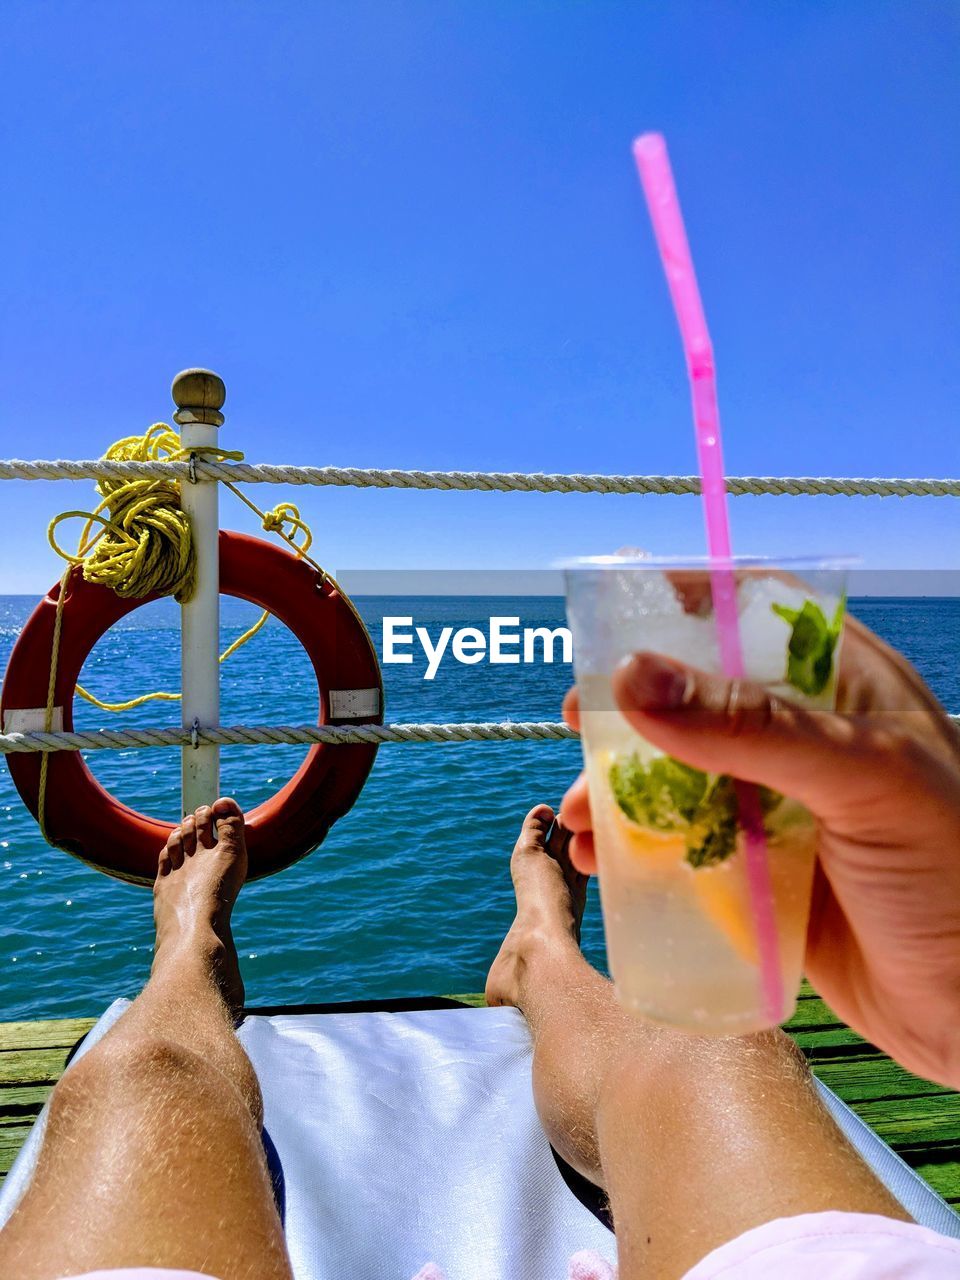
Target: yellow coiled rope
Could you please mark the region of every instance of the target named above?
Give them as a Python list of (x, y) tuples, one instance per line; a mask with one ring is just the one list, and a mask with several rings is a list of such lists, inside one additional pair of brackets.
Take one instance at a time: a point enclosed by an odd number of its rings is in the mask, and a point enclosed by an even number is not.
[[(189, 521), (181, 506), (178, 482), (146, 478), (131, 480), (101, 480), (96, 487), (102, 500), (92, 512), (73, 510), (58, 514), (48, 526), (48, 539), (52, 549), (72, 566), (81, 565), (84, 579), (112, 588), (121, 598), (143, 598), (150, 594), (171, 595), (180, 603), (190, 599), (196, 586), (196, 561)], [(112, 461), (181, 461), (198, 452), (224, 460), (242, 461), (242, 452), (216, 449), (184, 450), (177, 433), (164, 423), (153, 424), (143, 435), (127, 437), (113, 444), (102, 457)], [(294, 503), (283, 503), (265, 513), (230, 482), (226, 485), (260, 517), (263, 530), (276, 533), (324, 576), (324, 570), (307, 554), (313, 535)], [(78, 684), (75, 692), (98, 708), (113, 712), (129, 710), (155, 700), (180, 701), (180, 693), (156, 691), (117, 703), (104, 702)], [(75, 554), (65, 551), (56, 540), (58, 524), (73, 517), (85, 520)], [(260, 631), (270, 617), (267, 611), (220, 655), (221, 664)], [(60, 613), (69, 567), (62, 580), (54, 640), (55, 653), (59, 647)]]
[[(59, 514), (48, 527), (48, 539), (53, 549), (72, 565), (82, 564), (84, 579), (110, 587), (122, 598), (141, 598), (154, 592), (173, 595), (180, 603), (190, 598), (195, 588), (195, 559), (189, 522), (180, 504), (179, 484), (171, 481), (146, 478), (129, 480), (100, 480), (96, 486), (102, 500), (92, 512), (70, 511)], [(181, 447), (179, 437), (167, 424), (156, 423), (143, 435), (124, 438), (111, 446), (103, 456), (108, 461), (177, 461), (187, 456)], [(86, 520), (74, 555), (62, 550), (55, 537), (59, 523), (72, 517)], [(239, 455), (217, 450), (217, 457), (237, 459)]]

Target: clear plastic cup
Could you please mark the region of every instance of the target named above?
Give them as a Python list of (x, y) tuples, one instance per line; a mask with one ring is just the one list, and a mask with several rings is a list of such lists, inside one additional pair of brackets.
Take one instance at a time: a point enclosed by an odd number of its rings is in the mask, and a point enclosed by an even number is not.
[(815, 854), (815, 824), (798, 802), (761, 787), (755, 790), (763, 831), (759, 838), (777, 927), (772, 962), (778, 965), (783, 1008), (771, 1009), (747, 864), (746, 838), (738, 820), (738, 786), (728, 774), (708, 775), (666, 755), (639, 736), (615, 706), (610, 678), (620, 662), (640, 650), (658, 652), (710, 673), (723, 674), (711, 585), (720, 573), (735, 584), (744, 676), (789, 699), (831, 709), (834, 700), (849, 560), (671, 560), (623, 555), (565, 562), (567, 610), (574, 646), (574, 660), (609, 964), (621, 1005), (656, 1022), (706, 1035), (745, 1034), (785, 1021), (794, 1011), (802, 972)]

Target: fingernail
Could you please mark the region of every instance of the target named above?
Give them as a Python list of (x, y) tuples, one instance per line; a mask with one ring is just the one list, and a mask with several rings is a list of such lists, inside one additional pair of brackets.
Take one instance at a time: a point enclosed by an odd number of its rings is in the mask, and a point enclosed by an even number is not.
[(628, 660), (625, 672), (626, 682), (630, 693), (639, 709), (650, 711), (667, 711), (679, 708), (683, 703), (687, 688), (687, 675), (685, 669), (658, 654), (641, 653)]

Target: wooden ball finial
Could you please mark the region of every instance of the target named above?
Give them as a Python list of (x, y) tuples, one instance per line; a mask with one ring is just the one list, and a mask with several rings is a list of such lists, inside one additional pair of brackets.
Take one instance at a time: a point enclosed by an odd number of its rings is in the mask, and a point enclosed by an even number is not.
[(225, 383), (217, 374), (209, 370), (195, 368), (182, 371), (174, 378), (171, 389), (172, 397), (178, 408), (173, 420), (181, 425), (188, 423), (203, 423), (220, 427), (225, 418), (221, 411), (226, 395)]

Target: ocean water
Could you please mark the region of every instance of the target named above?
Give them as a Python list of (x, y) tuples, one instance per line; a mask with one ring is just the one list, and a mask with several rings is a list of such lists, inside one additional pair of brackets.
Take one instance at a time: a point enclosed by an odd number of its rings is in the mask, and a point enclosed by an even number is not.
[[(579, 767), (579, 744), (569, 742), (382, 746), (362, 796), (318, 850), (289, 870), (245, 888), (235, 912), (235, 930), (250, 1004), (278, 1004), (479, 990), (514, 911), (507, 861), (523, 815), (536, 802), (557, 804)], [(148, 974), (153, 939), (150, 891), (117, 882), (46, 846), (0, 764), (0, 1019), (95, 1015), (117, 996), (136, 994)], [(561, 698), (572, 679), (569, 665), (465, 666), (446, 659), (432, 682), (422, 678), (426, 662), (417, 648), (413, 665), (384, 666), (388, 721), (559, 719)], [(315, 684), (307, 658), (289, 632), (273, 621), (223, 669), (223, 723), (306, 723), (317, 717)], [(85, 665), (81, 682), (103, 699), (118, 700), (157, 688), (178, 688), (179, 636), (176, 607), (165, 601), (139, 609), (102, 638)], [(852, 611), (912, 660), (950, 711), (960, 710), (960, 599), (876, 599), (852, 601)], [(441, 625), (486, 627), (490, 613), (520, 617), (522, 626), (562, 625), (563, 602), (553, 598), (366, 598), (357, 601), (379, 650), (382, 616), (412, 616), (435, 636)], [(179, 750), (89, 753), (88, 764), (104, 785), (125, 802), (171, 820), (178, 815)], [(306, 749), (291, 747), (236, 747), (222, 751), (222, 787), (248, 809), (274, 792), (296, 769)], [(35, 602), (31, 597), (0, 597), (0, 668)], [(117, 725), (177, 723), (177, 705), (157, 703), (108, 718)], [(250, 605), (224, 600), (222, 644), (236, 638), (257, 615)], [(604, 966), (602, 930), (594, 892), (585, 918), (584, 949), (593, 963)], [(106, 714), (77, 699), (76, 722), (83, 727), (103, 724)]]

